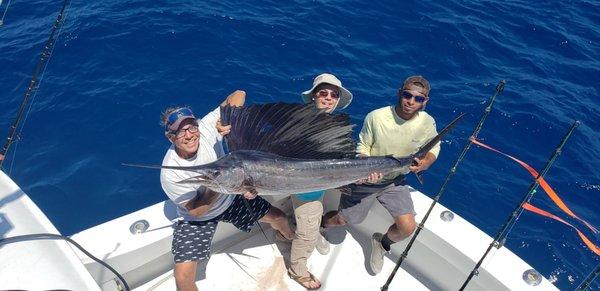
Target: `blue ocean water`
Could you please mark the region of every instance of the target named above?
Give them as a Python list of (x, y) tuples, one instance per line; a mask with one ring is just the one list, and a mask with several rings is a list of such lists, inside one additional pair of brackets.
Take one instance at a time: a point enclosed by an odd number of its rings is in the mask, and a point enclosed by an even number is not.
[[(250, 104), (277, 101), (300, 102), (299, 93), (311, 87), (312, 78), (322, 72), (334, 72), (354, 94), (355, 100), (346, 110), (359, 130), (364, 117), (370, 110), (396, 103), (395, 91), (409, 74), (424, 74), (433, 86), (427, 110), (441, 126), (463, 111), (469, 115), (444, 141), (440, 158), (426, 175), (426, 185), (417, 187), (433, 197), (476, 123), (487, 100), (500, 80), (508, 81), (480, 135), (488, 143), (541, 169), (574, 119), (582, 122), (546, 178), (575, 213), (600, 227), (600, 180), (596, 170), (600, 167), (600, 83), (600, 3), (592, 1), (556, 1), (533, 3), (526, 1), (418, 1), (374, 3), (355, 1), (252, 1), (240, 2), (208, 1), (105, 1), (73, 1), (39, 90), (31, 105), (19, 142), (13, 146), (4, 165), (6, 171), (45, 212), (63, 234), (71, 234), (166, 199), (159, 185), (158, 172), (122, 167), (121, 162), (160, 163), (168, 144), (159, 125), (159, 113), (169, 105), (188, 104), (200, 115), (214, 108), (227, 94), (236, 89), (246, 90)], [(493, 236), (523, 196), (531, 182), (528, 172), (506, 159), (473, 146), (440, 202)], [(41, 50), (63, 1), (12, 1), (0, 32), (0, 134), (9, 130)], [(574, 289), (600, 261), (598, 257), (585, 247), (574, 231), (562, 224), (525, 212), (509, 236), (507, 246), (562, 289)], [(600, 238), (562, 213), (540, 190), (531, 203), (561, 216), (584, 231), (597, 244)]]

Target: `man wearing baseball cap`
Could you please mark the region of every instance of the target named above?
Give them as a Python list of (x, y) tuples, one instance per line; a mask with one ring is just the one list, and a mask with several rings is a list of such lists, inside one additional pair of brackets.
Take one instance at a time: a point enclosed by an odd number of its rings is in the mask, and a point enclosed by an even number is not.
[[(161, 169), (160, 179), (163, 190), (177, 207), (179, 219), (174, 225), (172, 248), (175, 263), (174, 274), (177, 290), (197, 290), (195, 283), (196, 270), (199, 261), (208, 259), (210, 254), (210, 245), (219, 221), (229, 222), (242, 231), (249, 231), (257, 221), (268, 223), (284, 237), (291, 239), (293, 234), (289, 227), (287, 219), (282, 211), (270, 205), (266, 200), (251, 193), (240, 195), (233, 195), (216, 193), (202, 186), (198, 188), (192, 184), (176, 183), (194, 176), (193, 172), (169, 169)], [(221, 137), (229, 132), (230, 126), (221, 126), (218, 122), (220, 118), (220, 108), (216, 108), (201, 119), (196, 119), (191, 109), (187, 107), (167, 108), (162, 115), (162, 121), (167, 139), (172, 143), (163, 160), (162, 166), (196, 166), (212, 162), (225, 155)], [(242, 106), (245, 100), (245, 91), (235, 91), (221, 105)], [(249, 201), (250, 209), (244, 205), (244, 198), (253, 199)]]
[[(366, 217), (370, 208), (377, 199), (395, 220), (385, 234), (374, 233), (372, 237), (372, 250), (369, 264), (374, 273), (379, 273), (382, 269), (384, 255), (390, 252), (391, 244), (403, 240), (412, 234), (416, 227), (414, 207), (408, 186), (405, 185), (404, 177), (410, 171), (417, 173), (428, 169), (436, 159), (440, 150), (439, 142), (423, 159), (416, 158), (414, 165), (407, 170), (388, 174), (379, 179), (369, 179), (366, 183), (349, 185), (349, 195), (342, 195), (340, 200), (339, 211), (333, 211), (326, 214), (324, 218), (324, 227), (330, 227), (361, 223)], [(411, 76), (404, 81), (403, 85), (398, 91), (398, 101), (396, 105), (384, 107), (370, 112), (366, 117), (358, 139), (357, 152), (363, 156), (385, 156), (392, 155), (396, 157), (406, 156), (416, 152), (418, 148), (437, 135), (435, 120), (423, 110), (429, 100), (430, 86), (429, 82), (421, 76)]]

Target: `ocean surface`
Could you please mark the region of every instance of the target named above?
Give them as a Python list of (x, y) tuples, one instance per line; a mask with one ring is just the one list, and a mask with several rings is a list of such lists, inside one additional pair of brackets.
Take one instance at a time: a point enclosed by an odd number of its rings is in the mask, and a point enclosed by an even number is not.
[[(117, 1), (73, 1), (67, 11), (66, 20), (39, 89), (29, 108), (18, 142), (12, 146), (3, 168), (31, 197), (63, 233), (68, 235), (167, 199), (160, 186), (158, 171), (123, 167), (122, 162), (159, 164), (169, 144), (159, 124), (160, 113), (169, 105), (189, 105), (201, 116), (217, 106), (229, 93), (239, 88), (248, 92), (247, 103), (261, 103), (277, 101), (300, 102), (300, 92), (310, 88), (314, 77), (323, 72), (335, 73), (356, 98), (347, 109), (358, 132), (367, 112), (397, 102), (396, 90), (409, 74), (423, 74), (433, 85), (427, 110), (441, 127), (463, 111), (468, 116), (444, 141), (440, 158), (426, 174), (426, 185), (420, 186), (410, 177), (412, 185), (434, 197), (500, 80), (507, 82), (479, 136), (486, 142), (541, 169), (575, 119), (582, 122), (547, 175), (547, 180), (575, 213), (600, 228), (600, 100), (600, 3), (595, 1), (415, 1), (397, 2), (331, 1)], [(474, 145), (459, 168), (440, 202), (493, 236), (519, 202), (533, 180), (525, 170), (507, 159)], [(0, 30), (0, 140), (3, 144), (62, 1), (12, 1)], [(600, 261), (579, 239), (574, 230), (562, 224), (525, 211), (508, 237), (506, 245), (562, 289), (574, 289)], [(598, 245), (600, 238), (563, 213), (539, 190), (531, 203), (573, 223)], [(0, 17), (8, 3), (2, 1)]]

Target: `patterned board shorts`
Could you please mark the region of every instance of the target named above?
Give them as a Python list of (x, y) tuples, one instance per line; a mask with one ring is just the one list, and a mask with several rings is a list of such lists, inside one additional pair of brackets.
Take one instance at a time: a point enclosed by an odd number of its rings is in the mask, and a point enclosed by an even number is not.
[(242, 231), (249, 232), (254, 224), (268, 212), (271, 206), (267, 201), (260, 197), (248, 201), (251, 209), (251, 211), (245, 206), (243, 195), (236, 195), (233, 203), (220, 215), (210, 220), (204, 221), (179, 221), (173, 225), (174, 228), (172, 246), (172, 251), (175, 263), (180, 263), (207, 259), (210, 255), (210, 248), (211, 242), (216, 230), (217, 225), (219, 221), (228, 222), (232, 224)]
[(366, 217), (375, 200), (379, 201), (386, 210), (394, 217), (409, 214), (415, 214), (413, 202), (410, 193), (410, 188), (402, 183), (392, 183), (388, 185), (375, 186), (369, 185), (359, 185), (353, 184), (349, 185), (350, 195), (340, 195), (339, 213), (342, 218), (350, 224), (360, 224)]

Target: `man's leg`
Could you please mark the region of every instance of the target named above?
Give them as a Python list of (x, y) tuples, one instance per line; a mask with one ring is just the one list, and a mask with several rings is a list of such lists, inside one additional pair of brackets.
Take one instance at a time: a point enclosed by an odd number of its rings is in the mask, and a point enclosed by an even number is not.
[[(392, 243), (401, 241), (410, 236), (414, 231), (416, 227), (415, 216), (413, 213), (405, 214), (394, 217), (394, 224), (389, 227), (386, 236)], [(388, 249), (384, 244), (384, 248)]]
[(372, 247), (370, 263), (371, 269), (376, 273), (380, 272), (382, 268), (384, 255), (390, 251), (393, 243), (403, 240), (411, 235), (416, 227), (414, 207), (408, 186), (396, 186), (393, 185), (383, 190), (377, 198), (384, 207), (391, 214), (394, 219), (394, 224), (390, 226), (385, 234), (378, 233), (374, 233), (372, 239)]
[(274, 229), (278, 231), (286, 238), (290, 240), (294, 238), (294, 233), (291, 229), (287, 218), (283, 212), (278, 208), (271, 205), (268, 211), (259, 221), (267, 223)]
[(347, 224), (347, 222), (340, 216), (338, 211), (330, 211), (323, 216), (322, 221), (322, 225), (324, 228), (328, 228), (342, 226)]
[(362, 222), (366, 217), (375, 200), (376, 193), (382, 188), (363, 185), (353, 185), (355, 184), (349, 186), (346, 194), (342, 193), (337, 211), (331, 211), (325, 214), (322, 220), (322, 226), (326, 228), (342, 226), (348, 224), (357, 224)]
[(194, 261), (190, 261), (192, 262), (175, 263), (174, 274), (177, 290), (182, 291), (197, 291), (198, 289), (195, 283), (195, 279), (198, 262)]
[(179, 222), (174, 225), (172, 247), (172, 251), (175, 265), (174, 274), (176, 285), (178, 290), (197, 290), (195, 283), (197, 267), (199, 261), (208, 260), (210, 252), (210, 245), (215, 232), (218, 222), (214, 221), (206, 221), (204, 222)]
[[(323, 205), (319, 200), (306, 202), (300, 200), (295, 197), (291, 197), (294, 207), (294, 213), (296, 220), (297, 227), (291, 248), (290, 263), (289, 273), (291, 277), (296, 278), (301, 277), (310, 278), (310, 274), (307, 267), (307, 261), (315, 248), (318, 239), (320, 235), (319, 230), (320, 223), (323, 212)], [(316, 279), (312, 280), (307, 280), (301, 283), (304, 287), (309, 289), (318, 288), (321, 286), (320, 282)]]
[(230, 222), (239, 229), (243, 231), (249, 232), (251, 229), (258, 221), (268, 223), (270, 224), (272, 228), (280, 232), (285, 237), (290, 240), (292, 240), (294, 235), (290, 228), (287, 217), (285, 215), (281, 210), (273, 206), (267, 201), (261, 197), (258, 196), (253, 199), (248, 200), (242, 195), (236, 195), (233, 203), (223, 214), (218, 217), (219, 221)]

